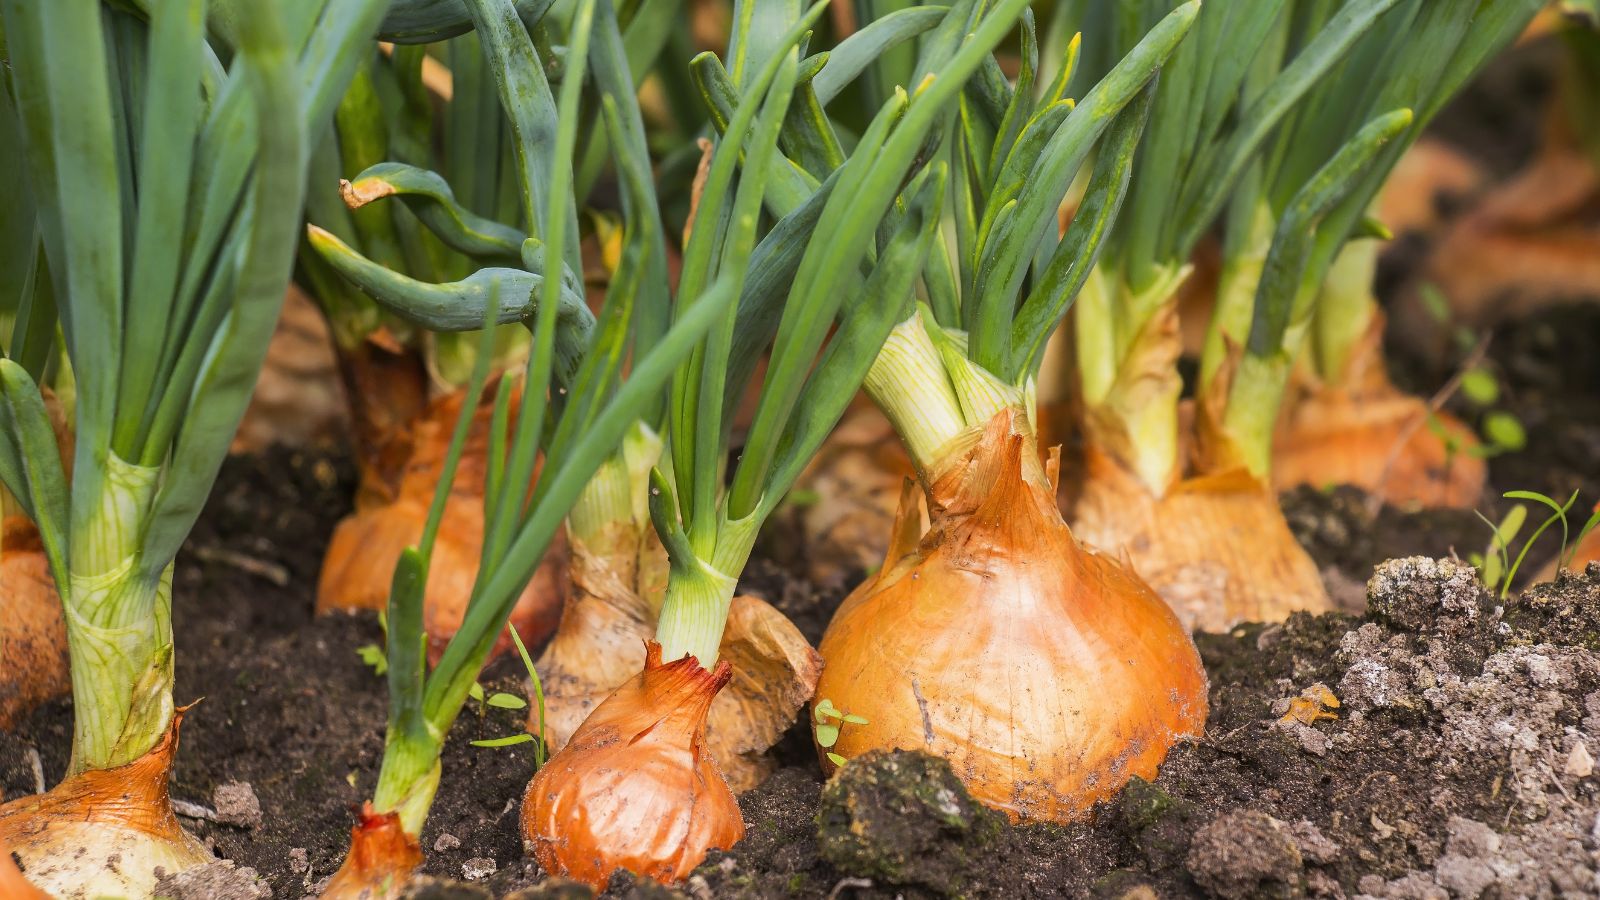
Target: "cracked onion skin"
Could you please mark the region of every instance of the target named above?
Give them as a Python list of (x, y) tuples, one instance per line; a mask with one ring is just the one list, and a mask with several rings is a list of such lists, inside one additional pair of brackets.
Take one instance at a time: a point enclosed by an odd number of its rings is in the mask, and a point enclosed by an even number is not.
[(392, 812), (378, 814), (369, 803), (364, 804), (359, 822), (352, 827), (350, 849), (341, 867), (323, 890), (321, 900), (390, 900), (399, 896), (423, 861), (423, 853), (416, 839), (405, 832), (398, 815)]
[(669, 884), (682, 880), (713, 850), (729, 848), (744, 836), (744, 826), (737, 803), (705, 744), (705, 721), (713, 699), (732, 677), (732, 667), (724, 660), (707, 672), (692, 655), (663, 664), (660, 644), (648, 642), (644, 668), (597, 707), (567, 743), (532, 779), (522, 800), (522, 833), (539, 862), (549, 874), (575, 879), (601, 891), (619, 868)]
[[(1136, 775), (1151, 780), (1173, 743), (1202, 734), (1207, 712), (1207, 682), (1197, 651), (1178, 619), (1149, 586), (1119, 562), (1081, 546), (1064, 523), (1020, 412), (1000, 412), (967, 447), (950, 454), (929, 473), (930, 529), (913, 548), (914, 528), (900, 527), (894, 562), (847, 597), (820, 645), (825, 664), (816, 696), (869, 723), (844, 727), (832, 751), (848, 759), (874, 749), (919, 749), (947, 758), (974, 796), (1017, 821), (1073, 822)], [(901, 523), (913, 522), (914, 502)]]
[(170, 874), (215, 861), (215, 857), (179, 824), (169, 803), (168, 784), (183, 709), (176, 712), (166, 735), (147, 753), (127, 765), (72, 775), (44, 794), (21, 797), (0, 806), (0, 845), (14, 854), (27, 881), (47, 895), (70, 900), (110, 897), (149, 898), (156, 887), (158, 867)]

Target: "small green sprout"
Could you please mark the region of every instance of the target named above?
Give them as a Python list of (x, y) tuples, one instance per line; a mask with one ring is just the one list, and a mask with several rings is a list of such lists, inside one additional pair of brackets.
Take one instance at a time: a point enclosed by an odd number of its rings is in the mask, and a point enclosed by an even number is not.
[[(507, 629), (517, 649), (531, 682), (531, 696), (537, 704), (539, 725), (537, 735), (526, 732), (496, 738), (470, 741), (473, 746), (485, 748), (500, 748), (513, 746), (537, 740), (535, 751), (535, 769), (542, 768), (547, 758), (548, 746), (545, 725), (545, 706), (541, 682), (530, 656), (516, 629), (507, 624)], [(528, 702), (510, 693), (497, 692), (486, 697), (482, 685), (475, 683), (468, 693), (472, 698), (496, 708), (518, 710), (528, 708)]]
[[(1494, 533), (1490, 549), (1492, 556), (1485, 554), (1482, 565), (1483, 581), (1492, 590), (1498, 585), (1498, 595), (1502, 600), (1506, 597), (1520, 567), (1538, 538), (1551, 526), (1559, 522), (1562, 530), (1562, 545), (1557, 557), (1561, 567), (1570, 564), (1570, 554), (1577, 544), (1572, 542), (1567, 515), (1578, 499), (1578, 491), (1574, 491), (1565, 503), (1559, 503), (1551, 497), (1535, 491), (1517, 490), (1504, 493), (1503, 498), (1536, 502), (1552, 510), (1552, 514), (1543, 521), (1524, 542), (1514, 561), (1510, 557), (1510, 546), (1526, 520), (1527, 508), (1518, 503), (1497, 527), (1479, 513), (1479, 518), (1489, 524)], [(1600, 523), (1600, 507), (1597, 508), (1577, 534), (1579, 543)]]
[(814, 731), (816, 743), (826, 751), (826, 757), (837, 766), (841, 766), (847, 761), (844, 757), (831, 751), (838, 740), (842, 726), (846, 724), (859, 725), (870, 724), (866, 718), (858, 715), (845, 713), (837, 708), (829, 699), (825, 698), (819, 701), (814, 711)]
[(386, 652), (378, 643), (370, 643), (359, 647), (355, 651), (362, 661), (371, 668), (376, 676), (383, 677), (387, 672), (388, 666)]
[[(388, 663), (386, 651), (383, 644), (371, 643), (356, 648), (356, 653), (364, 663), (373, 669), (375, 676), (382, 677), (388, 672)], [(385, 643), (387, 642), (387, 617), (385, 611), (379, 611), (378, 619)]]

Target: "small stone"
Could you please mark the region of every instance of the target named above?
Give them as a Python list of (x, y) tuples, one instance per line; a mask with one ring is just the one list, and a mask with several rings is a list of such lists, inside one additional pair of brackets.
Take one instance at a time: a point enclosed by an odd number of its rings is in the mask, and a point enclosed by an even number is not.
[(485, 879), (495, 874), (498, 869), (495, 859), (484, 857), (475, 857), (469, 859), (462, 864), (463, 877), (470, 881), (476, 881)]
[(445, 832), (440, 834), (434, 843), (433, 848), (435, 852), (444, 852), (457, 849), (461, 846), (461, 841), (455, 835)]
[(1385, 823), (1375, 812), (1370, 815), (1370, 823), (1375, 834), (1378, 840), (1383, 840), (1388, 838), (1395, 833), (1395, 828)]
[(257, 828), (262, 824), (263, 816), (259, 799), (250, 783), (229, 781), (220, 785), (213, 791), (213, 803), (218, 823), (253, 829)]
[(1438, 859), (1435, 865), (1434, 877), (1439, 886), (1450, 892), (1451, 896), (1478, 898), (1497, 880), (1494, 870), (1485, 861), (1451, 854), (1446, 854)]
[(290, 870), (296, 874), (303, 874), (309, 871), (310, 867), (307, 848), (291, 848), (288, 854)]
[(1470, 858), (1491, 858), (1500, 852), (1502, 841), (1500, 835), (1489, 826), (1479, 821), (1459, 816), (1451, 816), (1447, 822), (1447, 837), (1445, 853)]
[(1580, 740), (1575, 743), (1567, 758), (1564, 768), (1565, 774), (1577, 778), (1586, 778), (1594, 772), (1594, 761), (1586, 746), (1585, 742)]

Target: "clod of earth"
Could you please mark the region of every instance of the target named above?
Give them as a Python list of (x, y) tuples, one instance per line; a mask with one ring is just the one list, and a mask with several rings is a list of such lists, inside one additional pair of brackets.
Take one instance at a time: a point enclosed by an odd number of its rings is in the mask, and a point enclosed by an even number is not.
[(1288, 824), (1257, 810), (1240, 809), (1226, 813), (1203, 826), (1194, 836), (1185, 864), (1196, 882), (1211, 895), (1226, 900), (1263, 900), (1300, 897), (1304, 894), (1303, 858)]
[(958, 895), (983, 871), (985, 854), (1008, 827), (1005, 817), (985, 807), (971, 796), (945, 760), (914, 751), (872, 751), (847, 763), (824, 787), (817, 817), (820, 855), (842, 872), (891, 884), (924, 887), (944, 895)]

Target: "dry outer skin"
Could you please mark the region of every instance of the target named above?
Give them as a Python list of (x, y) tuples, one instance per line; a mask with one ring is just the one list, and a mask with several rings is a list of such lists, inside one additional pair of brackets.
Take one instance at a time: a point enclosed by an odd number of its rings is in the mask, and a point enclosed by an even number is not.
[[(560, 750), (599, 704), (644, 665), (646, 643), (654, 635), (656, 611), (646, 597), (660, 597), (666, 578), (666, 558), (652, 532), (630, 533), (619, 523), (610, 539), (614, 552), (598, 553), (574, 539), (572, 559), (572, 593), (554, 637), (536, 664), (545, 698), (544, 728), (552, 749)], [(706, 726), (706, 742), (730, 787), (739, 793), (756, 785), (775, 767), (767, 753), (812, 694), (821, 668), (820, 658), (791, 622), (765, 601), (741, 594), (733, 599), (718, 656), (732, 665), (733, 682), (714, 699)], [(529, 730), (538, 731), (538, 709), (529, 709)]]
[(370, 802), (363, 805), (359, 822), (351, 829), (349, 850), (340, 868), (320, 891), (323, 900), (388, 900), (396, 896), (422, 862), (423, 854), (417, 840), (406, 832), (395, 813), (376, 813)]
[(144, 755), (123, 766), (101, 770), (91, 769), (69, 777), (46, 793), (20, 797), (0, 806), (0, 847), (10, 848), (28, 881), (52, 894), (70, 900), (123, 895), (143, 896), (150, 893), (163, 872), (174, 873), (213, 861), (208, 849), (182, 828), (171, 808), (168, 783), (183, 710), (177, 712), (165, 736)]
[[(358, 609), (386, 610), (395, 566), (402, 552), (420, 540), (442, 470), (451, 435), (466, 398), (462, 390), (432, 403), (424, 416), (406, 426), (413, 432), (392, 495), (375, 486), (369, 470), (364, 476), (355, 511), (338, 524), (329, 542), (317, 588), (318, 611)], [(436, 660), (464, 619), (481, 557), (484, 530), (483, 507), (492, 401), (478, 405), (445, 505), (429, 565), (423, 617), (430, 659)], [(558, 533), (517, 601), (509, 621), (528, 646), (541, 645), (555, 629), (566, 590), (566, 545), (564, 533)], [(510, 638), (501, 633), (494, 647), (497, 654), (512, 649)], [(513, 389), (511, 401), (514, 407), (519, 392)]]
[(707, 672), (692, 655), (663, 664), (660, 644), (649, 643), (642, 671), (619, 688), (589, 716), (567, 744), (536, 773), (522, 798), (522, 834), (545, 870), (603, 889), (619, 868), (669, 883), (678, 881), (702, 861), (709, 850), (730, 847), (745, 835), (738, 806), (705, 745), (704, 729), (711, 702), (732, 676), (727, 660)]
[(1086, 462), (1087, 478), (1076, 509), (1074, 531), (1085, 544), (1113, 553), (1125, 553), (1140, 576), (1152, 586), (1190, 628), (1222, 632), (1242, 621), (1278, 621), (1294, 611), (1320, 612), (1332, 608), (1318, 569), (1290, 532), (1275, 495), (1243, 471), (1190, 478), (1176, 483), (1160, 498), (1154, 497), (1136, 477), (1109, 458), (1091, 449)]
[[(1299, 486), (1354, 485), (1369, 493), (1378, 493), (1389, 503), (1468, 508), (1479, 504), (1488, 472), (1484, 459), (1469, 452), (1479, 444), (1473, 431), (1448, 412), (1432, 412), (1423, 399), (1400, 391), (1390, 381), (1380, 353), (1385, 317), (1375, 314), (1338, 383), (1323, 383), (1308, 374), (1292, 382), (1274, 438), (1272, 480), (1277, 491)], [(1434, 429), (1448, 430), (1456, 447), (1451, 449)]]
[[(1288, 530), (1272, 492), (1233, 461), (1225, 465), (1201, 455), (1216, 443), (1206, 415), (1178, 409), (1180, 342), (1175, 301), (1160, 308), (1131, 345), (1105, 400), (1088, 408), (1084, 420), (1086, 445), (1077, 500), (1072, 510), (1073, 531), (1087, 546), (1124, 557), (1191, 629), (1223, 631), (1242, 621), (1279, 621), (1293, 611), (1321, 612), (1332, 608), (1319, 572)], [(1126, 428), (1152, 406), (1174, 409), (1179, 446), (1172, 449), (1170, 480), (1156, 487), (1151, 473), (1138, 472), (1139, 442)], [(1225, 395), (1225, 384), (1212, 385)]]

